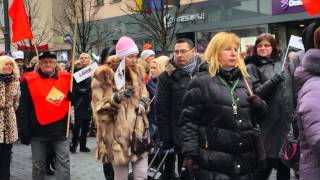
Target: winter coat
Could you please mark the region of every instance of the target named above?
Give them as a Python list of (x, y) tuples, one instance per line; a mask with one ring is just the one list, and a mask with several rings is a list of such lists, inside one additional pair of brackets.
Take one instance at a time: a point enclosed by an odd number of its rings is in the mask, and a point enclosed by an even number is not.
[(137, 136), (141, 137), (145, 127), (142, 117), (147, 121), (146, 112), (141, 115), (137, 115), (136, 108), (141, 97), (148, 99), (149, 96), (143, 81), (144, 74), (142, 68), (137, 65), (135, 69), (126, 69), (126, 87), (132, 86), (134, 92), (132, 97), (123, 99), (120, 104), (116, 104), (112, 100), (113, 93), (117, 92), (115, 87), (114, 74), (113, 70), (108, 65), (101, 65), (94, 73), (92, 79), (92, 104), (93, 114), (97, 127), (97, 132), (96, 136), (97, 140), (97, 149), (96, 154), (97, 158), (103, 162), (111, 162), (114, 166), (123, 165), (127, 165), (129, 161), (135, 161), (140, 158), (147, 156), (148, 152), (145, 152), (140, 155), (136, 155), (131, 152), (130, 144), (131, 142), (131, 135), (134, 129), (135, 122), (137, 122), (136, 127)]
[(15, 110), (18, 108), (20, 95), (20, 84), (18, 78), (7, 83), (1, 80), (0, 81), (0, 144), (2, 143), (11, 144), (15, 142), (18, 138), (18, 132), (17, 127)]
[[(35, 111), (34, 105), (28, 86), (27, 80), (23, 80), (21, 84), (21, 93), (20, 104), (17, 110), (16, 115), (17, 115), (19, 135), (20, 139), (24, 139), (23, 141), (27, 143), (31, 137), (38, 137), (50, 139), (60, 139), (61, 137), (65, 137), (67, 128), (67, 114), (61, 119), (53, 123), (45, 125), (41, 125), (38, 120)], [(53, 77), (48, 77), (39, 70), (38, 72), (41, 78), (55, 78), (60, 79), (56, 72)]]
[(268, 111), (265, 116), (261, 117), (259, 120), (265, 147), (266, 153), (267, 158), (278, 158), (280, 149), (285, 138), (289, 130), (290, 124), (292, 117), (292, 101), (290, 101), (292, 96), (292, 90), (286, 89), (285, 86), (286, 82), (274, 83), (270, 80), (275, 74), (281, 72), (282, 64), (281, 60), (271, 59), (266, 59), (259, 56), (251, 56), (246, 59), (248, 73), (249, 73), (253, 88), (254, 92), (266, 101), (268, 105)]
[[(173, 59), (171, 59), (166, 67), (166, 70), (162, 73), (159, 76), (156, 94), (157, 94), (155, 101), (157, 121), (160, 135), (160, 138), (163, 143), (164, 147), (168, 149), (174, 147), (178, 150), (180, 149), (180, 136), (178, 124), (179, 117), (182, 109), (182, 100), (192, 76), (189, 75), (182, 70), (177, 68), (173, 64)], [(197, 64), (193, 71), (193, 75), (197, 74), (199, 70), (200, 65), (202, 61), (199, 56), (196, 58)]]
[[(214, 78), (208, 72), (200, 73), (198, 77), (193, 78), (187, 91), (183, 103), (183, 109), (180, 118), (180, 125), (182, 153), (184, 157), (191, 157), (196, 160), (200, 168), (201, 175), (195, 179), (204, 180), (216, 180), (220, 179), (231, 180), (238, 178), (243, 179), (251, 179), (254, 171), (257, 166), (255, 148), (256, 150), (254, 125), (252, 108), (247, 100), (248, 96), (246, 87), (239, 69), (234, 69), (231, 73), (221, 70)], [(239, 79), (239, 83), (235, 87), (234, 94), (236, 99), (238, 116), (233, 114), (231, 90), (219, 78), (224, 79), (232, 87), (235, 82)]]
[(320, 53), (320, 49), (309, 49), (306, 53), (303, 59), (301, 67), (298, 67), (295, 73), (295, 78), (302, 87), (299, 93), (297, 106), (300, 119), (298, 122), (300, 138), (300, 153), (299, 172), (301, 180), (318, 180), (320, 176), (320, 118), (319, 120), (320, 112), (320, 106), (319, 102), (320, 96)]
[[(157, 83), (158, 79), (156, 78), (150, 78), (146, 86), (147, 90), (149, 94), (149, 98), (150, 100), (153, 99), (156, 93)], [(150, 123), (155, 124), (157, 123), (156, 114), (155, 104), (154, 101), (155, 103), (154, 99), (153, 101), (150, 105), (150, 110), (148, 114), (148, 119)]]
[[(88, 78), (78, 83), (74, 80), (74, 84), (73, 88), (74, 98), (77, 100), (74, 102), (75, 116), (76, 120), (79, 119), (91, 119), (92, 114), (91, 107), (91, 77)], [(84, 68), (78, 68), (74, 70), (76, 71), (75, 72), (79, 71)]]

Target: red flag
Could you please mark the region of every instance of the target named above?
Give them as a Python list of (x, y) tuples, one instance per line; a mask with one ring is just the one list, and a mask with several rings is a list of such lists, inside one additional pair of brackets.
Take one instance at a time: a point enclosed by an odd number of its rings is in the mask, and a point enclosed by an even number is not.
[(13, 0), (13, 1), (9, 10), (9, 13), (8, 13), (11, 18), (12, 22), (12, 42), (14, 43), (18, 41), (20, 41), (24, 39), (32, 39), (33, 37), (27, 14), (25, 8), (23, 0)]
[(320, 13), (320, 1), (318, 0), (302, 0), (304, 6), (309, 15), (314, 16)]

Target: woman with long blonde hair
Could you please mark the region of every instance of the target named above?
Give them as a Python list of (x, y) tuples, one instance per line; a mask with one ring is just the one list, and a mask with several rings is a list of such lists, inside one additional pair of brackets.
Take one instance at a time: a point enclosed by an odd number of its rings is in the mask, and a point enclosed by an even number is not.
[[(200, 72), (198, 76), (193, 79), (185, 96), (183, 104), (183, 110), (180, 116), (180, 125), (182, 150), (184, 158), (181, 178), (192, 176), (200, 180), (237, 179), (250, 180), (254, 179), (254, 173), (259, 163), (256, 148), (255, 137), (256, 137), (253, 111), (263, 111), (265, 108), (265, 104), (258, 96), (254, 95), (249, 96), (245, 80), (248, 76), (245, 66), (240, 57), (238, 51), (240, 39), (234, 34), (225, 32), (220, 32), (213, 37), (208, 45), (204, 55), (207, 61), (208, 71)], [(193, 170), (201, 169), (197, 171)]]
[(0, 56), (0, 173), (0, 179), (6, 180), (10, 180), (10, 163), (13, 143), (18, 139), (18, 133), (16, 120), (16, 116), (15, 112), (19, 104), (20, 93), (19, 74), (19, 69), (14, 59), (8, 56)]

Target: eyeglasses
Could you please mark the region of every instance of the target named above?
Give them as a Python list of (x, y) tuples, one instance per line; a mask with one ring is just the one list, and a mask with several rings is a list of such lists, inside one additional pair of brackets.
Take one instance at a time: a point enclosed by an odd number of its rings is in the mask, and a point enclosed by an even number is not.
[(273, 45), (267, 44), (259, 44), (258, 43), (257, 48), (262, 48), (263, 47), (268, 48), (272, 46)]
[(184, 54), (193, 49), (184, 50), (186, 49), (183, 50), (175, 50), (173, 51), (175, 55), (182, 54)]

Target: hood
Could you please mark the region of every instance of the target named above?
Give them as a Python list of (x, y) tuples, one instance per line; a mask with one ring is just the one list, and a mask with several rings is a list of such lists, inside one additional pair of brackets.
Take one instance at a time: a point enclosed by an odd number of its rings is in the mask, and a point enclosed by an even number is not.
[(296, 80), (297, 80), (298, 85), (301, 85), (306, 81), (316, 74), (320, 74), (320, 49), (309, 49), (305, 54), (302, 60), (301, 65), (301, 66), (297, 68), (294, 75)]
[(305, 29), (304, 30), (302, 34), (302, 38), (305, 50), (306, 51), (312, 48), (314, 48), (314, 32), (319, 26), (320, 28), (320, 21), (316, 21), (312, 23)]

